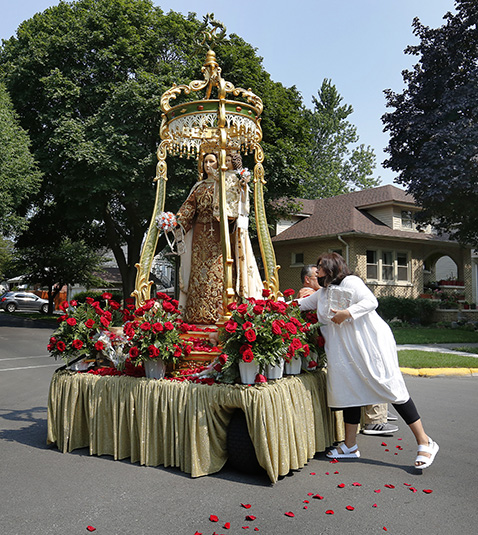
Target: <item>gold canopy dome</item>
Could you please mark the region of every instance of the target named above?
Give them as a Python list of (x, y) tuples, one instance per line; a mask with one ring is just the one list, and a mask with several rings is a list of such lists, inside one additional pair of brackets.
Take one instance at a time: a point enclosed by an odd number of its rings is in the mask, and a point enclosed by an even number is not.
[[(161, 96), (162, 121), (160, 131), (161, 142), (157, 151), (158, 161), (155, 180), (157, 184), (156, 200), (150, 225), (143, 247), (137, 273), (134, 295), (138, 307), (150, 298), (150, 289), (152, 282), (148, 280), (159, 236), (159, 231), (156, 224), (156, 216), (164, 210), (167, 178), (167, 155), (198, 158), (198, 169), (202, 169), (202, 161), (205, 154), (212, 151), (218, 154), (219, 168), (219, 202), (220, 224), (224, 271), (224, 316), (228, 316), (227, 307), (234, 299), (231, 248), (226, 210), (225, 191), (226, 153), (232, 151), (254, 154), (253, 182), (255, 215), (265, 279), (263, 283), (265, 288), (271, 291), (271, 296), (277, 298), (279, 293), (278, 269), (266, 219), (263, 194), (264, 176), (263, 164), (264, 154), (261, 146), (262, 132), (260, 124), (263, 107), (262, 100), (249, 89), (235, 88), (233, 84), (223, 79), (215, 52), (209, 47), (202, 70), (204, 80), (194, 80), (188, 84), (174, 85)], [(205, 90), (205, 99), (189, 101), (172, 106), (170, 102), (182, 95), (187, 95)], [(223, 28), (222, 24), (214, 20), (212, 14), (204, 18), (203, 32), (213, 41), (214, 31), (206, 32), (207, 23)], [(212, 98), (214, 88), (218, 97)], [(242, 100), (232, 100), (239, 96)]]

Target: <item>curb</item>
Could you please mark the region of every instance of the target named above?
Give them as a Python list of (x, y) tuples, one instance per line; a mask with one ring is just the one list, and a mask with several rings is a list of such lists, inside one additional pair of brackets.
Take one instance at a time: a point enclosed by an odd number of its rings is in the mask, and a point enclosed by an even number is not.
[(478, 368), (418, 368), (420, 369), (401, 367), (400, 369), (403, 374), (415, 376), (423, 376), (421, 377), (430, 376), (478, 376)]

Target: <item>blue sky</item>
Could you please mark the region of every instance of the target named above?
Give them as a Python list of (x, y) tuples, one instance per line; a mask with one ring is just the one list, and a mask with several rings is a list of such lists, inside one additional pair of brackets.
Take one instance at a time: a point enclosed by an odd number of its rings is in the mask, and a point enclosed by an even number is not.
[[(343, 103), (352, 105), (354, 112), (348, 119), (357, 127), (360, 142), (373, 148), (377, 157), (376, 176), (380, 176), (384, 184), (393, 183), (394, 173), (381, 167), (381, 162), (387, 157), (383, 150), (388, 145), (388, 136), (383, 131), (381, 117), (386, 111), (383, 90), (389, 88), (398, 92), (403, 89), (401, 72), (416, 63), (416, 58), (402, 53), (407, 45), (417, 43), (411, 28), (413, 18), (418, 17), (422, 23), (431, 27), (441, 27), (446, 12), (454, 10), (454, 0), (296, 0), (242, 0), (238, 2), (226, 2), (222, 0), (154, 0), (154, 4), (160, 6), (166, 13), (171, 9), (182, 13), (195, 12), (199, 18), (209, 12), (214, 12), (216, 18), (226, 25), (228, 33), (236, 33), (256, 48), (273, 80), (281, 82), (286, 86), (295, 85), (301, 93), (306, 107), (311, 107), (312, 95), (316, 95), (324, 77), (331, 79), (343, 97)], [(59, 0), (0, 0), (0, 38), (5, 39), (14, 35), (20, 22), (51, 6), (59, 4)]]

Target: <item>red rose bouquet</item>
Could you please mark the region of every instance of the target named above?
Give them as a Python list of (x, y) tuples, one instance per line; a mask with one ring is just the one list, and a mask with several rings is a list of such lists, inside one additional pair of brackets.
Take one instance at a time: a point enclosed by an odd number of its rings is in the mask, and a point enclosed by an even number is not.
[(295, 357), (307, 356), (309, 352), (307, 338), (310, 325), (301, 316), (295, 302), (289, 303), (267, 299), (259, 299), (249, 298), (240, 304), (232, 303), (229, 308), (232, 313), (231, 317), (220, 331), (220, 337), (224, 353), (228, 354), (228, 359), (221, 370), (230, 377), (234, 375), (232, 366), (237, 376), (237, 367), (240, 360), (247, 362), (256, 361), (260, 366), (261, 373), (268, 364), (275, 365), (280, 363), (281, 359), (288, 361)]
[(61, 323), (50, 339), (47, 349), (55, 358), (61, 357), (67, 364), (78, 357), (93, 358), (99, 353), (106, 357), (114, 362), (117, 352), (121, 354), (125, 339), (109, 331), (112, 326), (122, 325), (123, 321), (130, 317), (130, 312), (121, 308), (120, 304), (111, 299), (111, 294), (106, 293), (102, 296), (106, 303), (102, 308), (99, 302), (87, 297), (85, 303), (79, 303), (75, 300), (64, 302), (59, 306), (64, 313), (59, 319)]
[(142, 361), (161, 359), (166, 362), (176, 362), (182, 355), (186, 356), (190, 350), (189, 345), (180, 338), (181, 326), (180, 312), (177, 308), (178, 302), (172, 299), (166, 294), (158, 292), (157, 299), (150, 299), (141, 307), (134, 311), (135, 319), (125, 324), (124, 329), (124, 334), (128, 338), (129, 356), (134, 363), (138, 364)]

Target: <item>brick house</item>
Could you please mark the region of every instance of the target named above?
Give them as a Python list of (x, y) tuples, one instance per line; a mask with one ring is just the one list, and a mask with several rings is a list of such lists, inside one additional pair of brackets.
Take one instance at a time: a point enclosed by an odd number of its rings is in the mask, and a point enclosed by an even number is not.
[(300, 287), (300, 272), (303, 264), (314, 264), (321, 252), (338, 252), (345, 258), (350, 268), (366, 282), (376, 296), (419, 297), (428, 281), (436, 280), (435, 267), (438, 259), (449, 256), (456, 265), (457, 279), (463, 282), (459, 290), (469, 302), (476, 300), (476, 276), (472, 276), (471, 248), (463, 246), (445, 236), (439, 236), (429, 227), (421, 231), (417, 230), (412, 216), (419, 208), (405, 191), (392, 185), (385, 186), (358, 191), (329, 198), (313, 200), (299, 200), (302, 206), (301, 212), (277, 223), (277, 234), (272, 239), (276, 254), (277, 264), (281, 266), (279, 273), (281, 290)]

